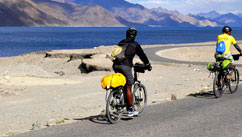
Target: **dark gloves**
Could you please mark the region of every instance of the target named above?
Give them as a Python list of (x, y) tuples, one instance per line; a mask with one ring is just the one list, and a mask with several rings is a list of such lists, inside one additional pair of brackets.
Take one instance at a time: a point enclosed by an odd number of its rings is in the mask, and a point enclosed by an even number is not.
[(145, 65), (145, 69), (147, 69), (149, 71), (153, 70), (152, 69), (152, 67), (150, 63)]

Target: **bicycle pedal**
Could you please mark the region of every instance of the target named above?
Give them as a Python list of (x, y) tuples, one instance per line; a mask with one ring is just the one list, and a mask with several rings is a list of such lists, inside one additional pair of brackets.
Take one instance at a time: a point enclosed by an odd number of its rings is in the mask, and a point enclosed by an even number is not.
[(144, 100), (141, 98), (139, 99), (137, 99), (137, 101), (142, 102)]

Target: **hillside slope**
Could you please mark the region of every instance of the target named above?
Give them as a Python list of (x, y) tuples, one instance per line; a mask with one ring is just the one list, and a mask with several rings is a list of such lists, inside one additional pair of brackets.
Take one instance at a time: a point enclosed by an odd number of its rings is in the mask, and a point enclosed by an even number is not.
[(114, 0), (116, 1), (110, 0), (60, 0), (54, 0), (57, 1), (61, 1), (66, 3), (69, 2), (77, 4), (86, 5), (99, 5), (117, 15), (130, 22), (138, 23), (143, 24), (149, 26), (200, 26), (217, 26), (217, 23), (209, 20), (207, 19), (199, 19), (186, 15), (182, 14), (177, 11), (173, 11), (162, 8), (148, 9), (142, 6), (142, 5), (130, 3), (124, 0)]
[(65, 3), (56, 2), (48, 0), (0, 0), (0, 21), (1, 19), (0, 25), (3, 26), (127, 26), (123, 23), (129, 23), (128, 21), (124, 21), (120, 19), (120, 17), (99, 6), (84, 6)]

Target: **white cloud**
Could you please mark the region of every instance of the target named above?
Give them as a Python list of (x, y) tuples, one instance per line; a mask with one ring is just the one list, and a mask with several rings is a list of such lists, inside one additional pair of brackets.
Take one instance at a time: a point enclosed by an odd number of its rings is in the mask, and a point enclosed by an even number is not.
[(142, 4), (161, 4), (159, 5), (164, 4), (168, 4), (168, 2), (166, 1), (157, 1), (153, 0), (153, 1), (139, 2)]
[(242, 5), (242, 1), (240, 0), (126, 0), (134, 3), (138, 3), (145, 6), (146, 7), (151, 8), (158, 7), (162, 7), (171, 10), (177, 10), (183, 13), (195, 13), (206, 12), (210, 11), (215, 10), (221, 13), (226, 13), (230, 12), (237, 13), (242, 13), (242, 9), (240, 5)]

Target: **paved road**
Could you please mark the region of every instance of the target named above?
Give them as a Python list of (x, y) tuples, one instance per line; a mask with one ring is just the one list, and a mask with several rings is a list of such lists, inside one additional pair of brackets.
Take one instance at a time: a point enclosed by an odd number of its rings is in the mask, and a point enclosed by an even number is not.
[[(197, 95), (197, 97), (189, 97), (185, 99), (172, 102), (163, 103), (157, 105), (149, 106), (141, 117), (130, 119), (124, 118), (119, 124), (108, 124), (105, 118), (99, 116), (95, 116), (84, 119), (80, 119), (80, 121), (72, 124), (58, 126), (37, 131), (31, 132), (16, 136), (17, 137), (97, 137), (114, 137), (119, 136), (142, 137), (242, 137), (242, 92), (241, 90), (234, 94), (226, 94), (219, 99), (215, 99), (213, 95), (209, 93), (201, 95)], [(242, 90), (242, 87), (238, 88)]]
[[(170, 59), (163, 57), (161, 57), (155, 54), (157, 51), (169, 49), (175, 48), (190, 47), (201, 47), (205, 45), (197, 45), (195, 46), (164, 46), (153, 48), (148, 48), (144, 49), (145, 52), (150, 60), (158, 62), (167, 62), (172, 63), (187, 64), (202, 65), (207, 64), (207, 62), (194, 62), (182, 61)], [(213, 45), (206, 45), (209, 46), (215, 46)], [(176, 54), (175, 52), (174, 54)]]
[[(186, 64), (202, 65), (207, 65), (208, 62), (196, 62), (182, 61), (171, 59), (163, 57), (161, 57), (155, 54), (157, 51), (169, 49), (175, 48), (190, 47), (201, 47), (205, 45), (199, 45), (191, 46), (191, 45), (189, 46), (164, 46), (153, 48), (148, 48), (144, 49), (145, 52), (150, 60), (157, 62), (166, 62), (171, 63)], [(242, 64), (236, 64), (236, 66), (242, 67)], [(211, 45), (206, 45), (207, 46), (214, 46), (214, 44), (209, 44)], [(176, 54), (175, 52), (174, 54)]]
[[(77, 122), (72, 124), (58, 126), (41, 130), (26, 133), (15, 136), (18, 137), (93, 137), (109, 137), (114, 136), (147, 137), (151, 136), (152, 137), (242, 137), (242, 88), (240, 85), (238, 93), (230, 94), (227, 93), (219, 99), (215, 99), (212, 93), (206, 93), (201, 95), (193, 96), (177, 101), (164, 103), (147, 107), (143, 116), (131, 119), (127, 118), (123, 118), (121, 122), (117, 124), (109, 124), (103, 116), (95, 116), (87, 118), (81, 119)], [(158, 57), (154, 54), (156, 51), (169, 48), (170, 47), (159, 47), (161, 48), (144, 49), (150, 55), (149, 58), (155, 61), (173, 62), (180, 63), (187, 63)]]

